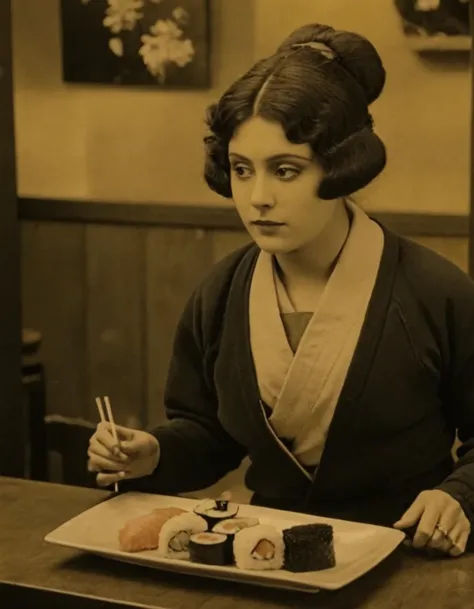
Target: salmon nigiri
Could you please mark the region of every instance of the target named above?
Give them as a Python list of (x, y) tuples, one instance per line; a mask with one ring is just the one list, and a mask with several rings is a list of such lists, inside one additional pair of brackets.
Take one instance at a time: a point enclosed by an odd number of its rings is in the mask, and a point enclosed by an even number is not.
[(126, 552), (136, 552), (155, 549), (158, 547), (160, 530), (167, 520), (186, 511), (180, 508), (172, 507), (155, 509), (150, 513), (129, 520), (119, 532), (119, 540), (120, 550)]

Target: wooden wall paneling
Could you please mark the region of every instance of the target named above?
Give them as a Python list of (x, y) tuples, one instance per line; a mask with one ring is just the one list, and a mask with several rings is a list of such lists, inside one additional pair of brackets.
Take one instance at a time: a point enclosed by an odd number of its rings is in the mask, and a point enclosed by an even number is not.
[(85, 303), (85, 287), (84, 283), (85, 259), (84, 226), (79, 224), (22, 222), (21, 251), (23, 325), (39, 331), (42, 335), (41, 356), (45, 366), (47, 385), (47, 413), (71, 417), (83, 417), (86, 404), (87, 389), (85, 327), (84, 307)]
[[(159, 201), (138, 204), (132, 201), (125, 202), (88, 200), (74, 199), (28, 198), (19, 196), (18, 201), (19, 218), (26, 220), (47, 221), (60, 221), (153, 227), (164, 226), (179, 228), (198, 228), (220, 230), (245, 231), (242, 222), (234, 206), (227, 203), (223, 206), (212, 203), (197, 205), (182, 203), (178, 204)], [(369, 214), (398, 234), (449, 237), (467, 237), (469, 233), (469, 216), (464, 214), (411, 213), (374, 211)]]
[[(455, 263), (463, 270), (467, 273), (468, 267), (468, 257), (469, 239), (461, 237), (414, 236), (409, 238), (418, 243), (435, 251)], [(245, 245), (252, 240), (246, 231), (223, 230), (215, 230), (213, 233), (213, 240), (214, 262), (218, 261), (228, 254)]]
[(144, 229), (109, 225), (87, 225), (86, 230), (86, 287), (87, 363), (89, 382), (86, 411), (89, 420), (94, 422), (99, 419), (94, 397), (106, 395), (110, 397), (116, 424), (130, 426), (140, 426), (144, 418), (146, 371), (145, 351), (146, 333), (144, 313), (145, 293)]
[(163, 397), (175, 333), (178, 322), (187, 301), (191, 296), (193, 291), (209, 271), (213, 262), (213, 252), (212, 233), (197, 229), (157, 228), (148, 230), (146, 244), (146, 309), (148, 389), (147, 393), (148, 415), (147, 427), (154, 427), (165, 420)]
[(214, 262), (217, 262), (230, 253), (251, 242), (251, 238), (245, 230), (213, 230), (213, 256)]
[(469, 265), (469, 238), (453, 237), (448, 238), (444, 237), (426, 236), (421, 237), (416, 237), (412, 239), (420, 244), (433, 250), (454, 263), (467, 273)]

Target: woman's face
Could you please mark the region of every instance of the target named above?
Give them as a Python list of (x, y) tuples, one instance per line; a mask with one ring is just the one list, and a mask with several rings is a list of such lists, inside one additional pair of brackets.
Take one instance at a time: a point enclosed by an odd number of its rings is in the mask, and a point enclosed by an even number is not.
[[(294, 144), (288, 141), (281, 125), (256, 116), (249, 119), (240, 126), (229, 144), (229, 158), (231, 169), (231, 186), (235, 205), (244, 224), (253, 239), (262, 250), (274, 254), (283, 254), (296, 251), (315, 242), (329, 225), (336, 211), (338, 201), (327, 201), (319, 199), (316, 194), (320, 183), (324, 176), (322, 169), (314, 159), (309, 144)], [(276, 223), (266, 225), (261, 222)]]

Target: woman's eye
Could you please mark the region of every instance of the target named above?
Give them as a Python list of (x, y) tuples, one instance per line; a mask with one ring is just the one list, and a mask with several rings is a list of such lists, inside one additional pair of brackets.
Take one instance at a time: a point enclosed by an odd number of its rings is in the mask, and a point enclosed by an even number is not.
[(246, 178), (250, 176), (250, 170), (248, 167), (238, 164), (240, 165), (236, 165), (232, 166), (232, 169), (235, 174), (240, 178)]
[(300, 170), (294, 167), (283, 166), (279, 166), (276, 172), (276, 175), (280, 178), (284, 180), (290, 180), (295, 178), (301, 173)]
[[(301, 172), (301, 170), (293, 166), (280, 166), (271, 170), (269, 167), (269, 171), (274, 173), (272, 174), (283, 181), (289, 181), (297, 177)], [(245, 164), (237, 164), (231, 165), (232, 172), (240, 179), (247, 179), (251, 178), (253, 174), (253, 170)]]

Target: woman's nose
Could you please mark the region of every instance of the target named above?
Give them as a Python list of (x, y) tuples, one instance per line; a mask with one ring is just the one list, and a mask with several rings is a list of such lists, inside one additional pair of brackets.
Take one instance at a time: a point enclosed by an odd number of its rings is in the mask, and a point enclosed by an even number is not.
[(264, 177), (257, 177), (254, 182), (254, 185), (251, 196), (251, 203), (254, 207), (258, 209), (270, 207), (274, 206), (274, 200), (273, 196), (272, 191), (268, 182)]

